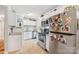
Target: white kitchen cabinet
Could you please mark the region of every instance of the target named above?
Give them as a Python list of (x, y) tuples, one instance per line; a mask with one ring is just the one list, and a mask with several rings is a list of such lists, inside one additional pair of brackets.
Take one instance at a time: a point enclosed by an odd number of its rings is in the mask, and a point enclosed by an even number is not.
[(16, 13), (11, 10), (9, 10), (8, 13), (8, 25), (12, 26), (16, 26)]
[(23, 34), (23, 38), (24, 40), (31, 39), (32, 39), (32, 32), (24, 32)]
[(17, 51), (15, 50), (20, 50), (21, 48), (22, 43), (20, 42), (22, 42), (21, 39), (22, 39), (21, 35), (10, 35), (8, 39), (8, 52)]

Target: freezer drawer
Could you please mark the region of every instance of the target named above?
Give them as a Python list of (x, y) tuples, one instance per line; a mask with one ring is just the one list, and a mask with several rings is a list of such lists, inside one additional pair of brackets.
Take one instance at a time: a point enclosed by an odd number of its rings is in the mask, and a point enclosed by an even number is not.
[[(65, 54), (70, 54), (75, 53), (76, 41), (76, 36), (74, 35), (71, 36), (59, 34), (53, 34), (51, 38), (52, 41), (50, 43), (50, 53), (54, 53)], [(54, 38), (53, 37), (53, 36), (57, 38), (56, 39)], [(63, 39), (61, 38), (63, 35)], [(64, 38), (64, 42), (63, 40)]]

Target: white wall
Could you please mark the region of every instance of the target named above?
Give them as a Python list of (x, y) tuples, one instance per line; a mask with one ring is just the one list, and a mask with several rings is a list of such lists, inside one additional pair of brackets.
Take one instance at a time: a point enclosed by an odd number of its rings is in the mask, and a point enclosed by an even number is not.
[(5, 11), (5, 10), (3, 6), (0, 6), (0, 39), (4, 39), (4, 25), (5, 13), (4, 15)]
[(0, 21), (0, 39), (4, 39), (4, 21)]

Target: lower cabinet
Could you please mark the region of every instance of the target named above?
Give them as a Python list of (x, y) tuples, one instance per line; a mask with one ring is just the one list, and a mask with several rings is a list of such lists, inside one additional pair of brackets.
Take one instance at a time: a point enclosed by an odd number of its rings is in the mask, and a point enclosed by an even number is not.
[(8, 48), (7, 46), (8, 52), (10, 52), (20, 50), (21, 48), (22, 43), (20, 42), (22, 42), (21, 39), (22, 39), (21, 35), (10, 35), (8, 39)]

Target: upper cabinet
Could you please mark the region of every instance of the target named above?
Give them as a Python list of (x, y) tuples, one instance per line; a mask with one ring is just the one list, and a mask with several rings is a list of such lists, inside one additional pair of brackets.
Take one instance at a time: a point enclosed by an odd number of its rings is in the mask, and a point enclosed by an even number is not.
[(16, 12), (12, 10), (8, 10), (8, 25), (12, 26), (16, 26)]

